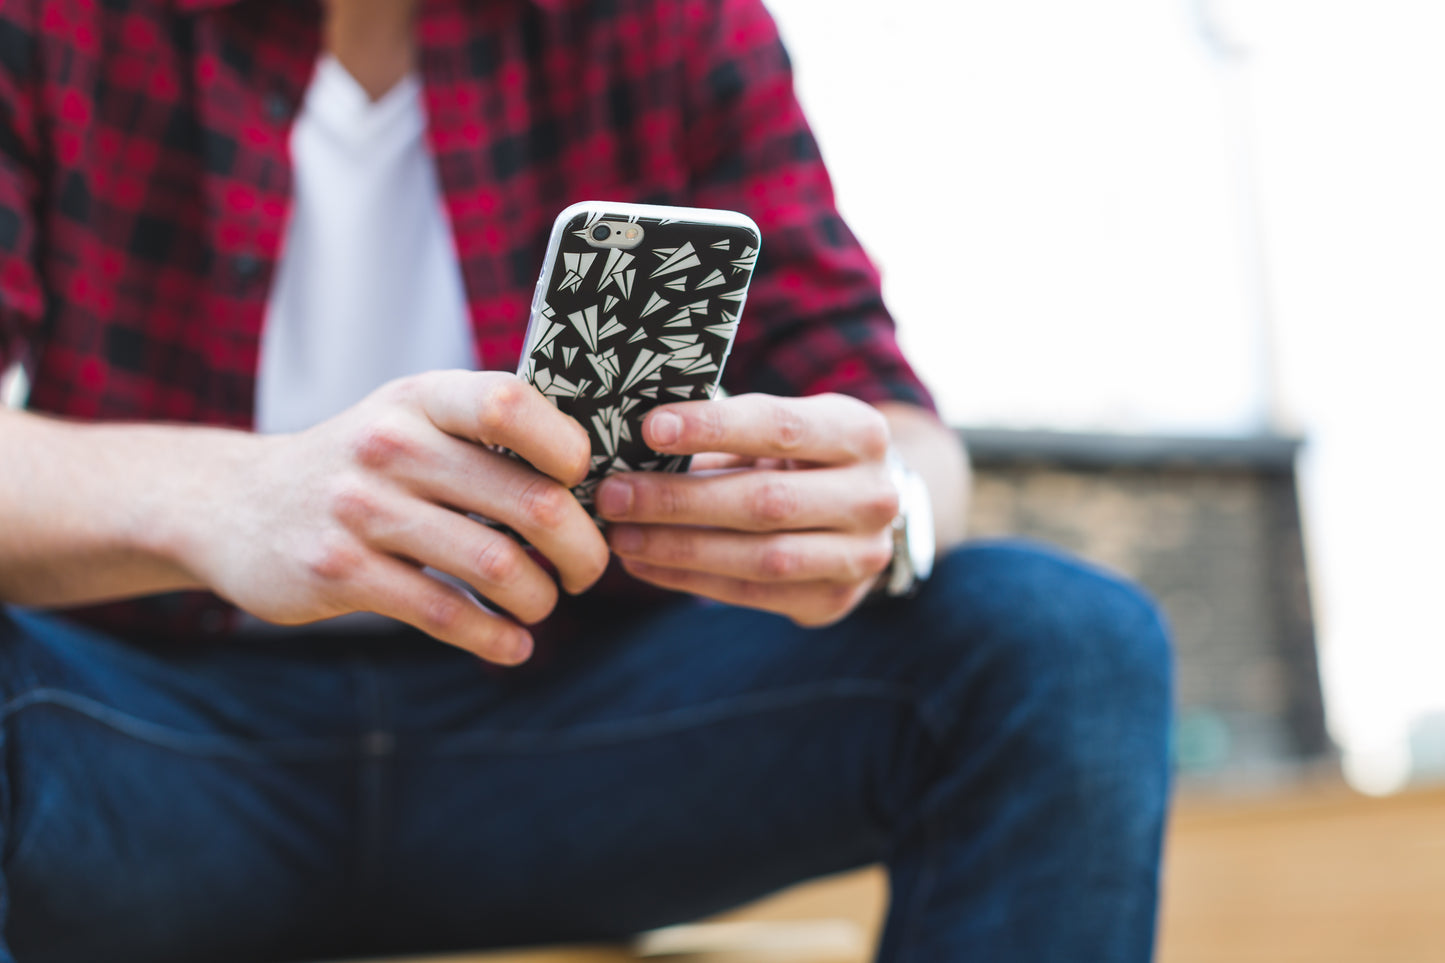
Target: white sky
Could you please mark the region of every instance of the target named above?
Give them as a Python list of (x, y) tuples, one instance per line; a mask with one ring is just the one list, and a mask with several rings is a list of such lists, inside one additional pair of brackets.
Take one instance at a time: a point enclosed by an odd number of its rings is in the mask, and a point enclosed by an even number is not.
[[(1445, 302), (1445, 4), (1431, 0), (912, 0), (769, 0), (798, 64), (799, 88), (835, 177), (842, 209), (879, 263), (906, 344), (951, 420), (960, 423), (1235, 434), (1274, 426), (1309, 436), (1303, 477), (1329, 717), (1357, 785), (1390, 789), (1402, 774), (1404, 740), (1414, 718), (1445, 707), (1445, 628), (1437, 613), (1445, 516), (1440, 500)], [(1249, 56), (1230, 65), (1203, 39), (1201, 20)]]

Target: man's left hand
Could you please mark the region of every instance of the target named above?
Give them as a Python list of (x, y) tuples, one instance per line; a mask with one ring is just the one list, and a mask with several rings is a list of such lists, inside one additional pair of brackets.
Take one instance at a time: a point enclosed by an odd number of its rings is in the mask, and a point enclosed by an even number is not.
[(893, 556), (891, 524), (899, 509), (899, 498), (885, 463), (889, 440), (888, 422), (874, 407), (847, 396), (824, 395), (798, 399), (754, 394), (724, 399), (668, 405), (651, 412), (644, 423), (644, 440), (659, 453), (695, 455), (692, 474), (635, 473), (612, 476), (597, 491), (597, 507), (611, 524), (607, 539), (631, 575), (658, 586), (708, 597), (727, 603), (780, 613), (805, 626), (822, 626), (842, 619), (860, 603)]

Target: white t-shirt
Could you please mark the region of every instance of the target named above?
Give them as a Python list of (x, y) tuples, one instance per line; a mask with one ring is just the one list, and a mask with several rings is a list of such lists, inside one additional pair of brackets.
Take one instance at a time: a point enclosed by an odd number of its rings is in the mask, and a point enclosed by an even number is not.
[(455, 245), (426, 139), (427, 122), (419, 79), (409, 75), (375, 102), (338, 61), (328, 54), (321, 57), (290, 137), (294, 184), (291, 214), (263, 325), (255, 404), (255, 425), (261, 433), (304, 429), (346, 409), (392, 378), (430, 370), (478, 367), (478, 362)]
[[(326, 54), (319, 62), (290, 138), (295, 183), (290, 218), (264, 320), (255, 401), (255, 430), (268, 433), (302, 430), (346, 409), (390, 379), (423, 371), (479, 367), (451, 228), (443, 204), (425, 135), (427, 123), (418, 78), (410, 75), (375, 102), (337, 60)], [(311, 632), (366, 632), (384, 630), (396, 623), (369, 613), (356, 613), (310, 625)], [(248, 615), (241, 620), (242, 632), (267, 633), (278, 628)]]

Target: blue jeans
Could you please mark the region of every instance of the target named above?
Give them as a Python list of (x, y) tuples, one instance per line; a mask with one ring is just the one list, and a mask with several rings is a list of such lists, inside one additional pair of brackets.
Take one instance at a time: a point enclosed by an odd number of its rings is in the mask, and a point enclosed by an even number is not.
[(416, 634), (332, 641), (308, 637), (145, 650), (33, 613), (0, 613), (0, 687), (3, 962), (243, 961), (247, 963), (612, 938), (710, 913), (807, 878), (883, 860), (890, 871), (893, 899), (879, 959), (891, 961), (1142, 961), (1151, 957), (1166, 777), (1171, 657), (1156, 609), (1128, 584), (1044, 549), (995, 542), (952, 552), (919, 598), (867, 606), (836, 627), (810, 631), (758, 612), (684, 601), (645, 616), (607, 618), (536, 666), (503, 672)]

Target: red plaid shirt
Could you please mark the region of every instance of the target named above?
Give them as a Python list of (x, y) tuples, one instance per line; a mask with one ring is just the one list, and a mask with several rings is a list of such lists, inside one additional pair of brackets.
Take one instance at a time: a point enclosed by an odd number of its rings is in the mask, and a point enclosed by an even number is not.
[[(319, 53), (322, 12), (315, 0), (0, 0), (0, 368), (19, 358), (31, 374), (30, 409), (87, 419), (175, 421), (250, 428), (260, 330), (284, 232), (292, 181), (287, 138)], [(835, 210), (829, 178), (793, 94), (788, 56), (759, 0), (421, 0), (416, 31), (430, 142), (459, 257), (475, 338), (489, 366), (515, 368), (548, 229), (557, 211), (576, 200), (597, 199), (737, 209), (754, 217), (765, 235), (763, 251), (725, 383), (728, 390), (798, 395), (827, 391), (928, 404), (927, 395), (899, 352), (873, 267)], [(83, 616), (125, 636), (156, 638), (222, 632), (230, 621), (220, 599), (187, 593), (92, 610)]]

